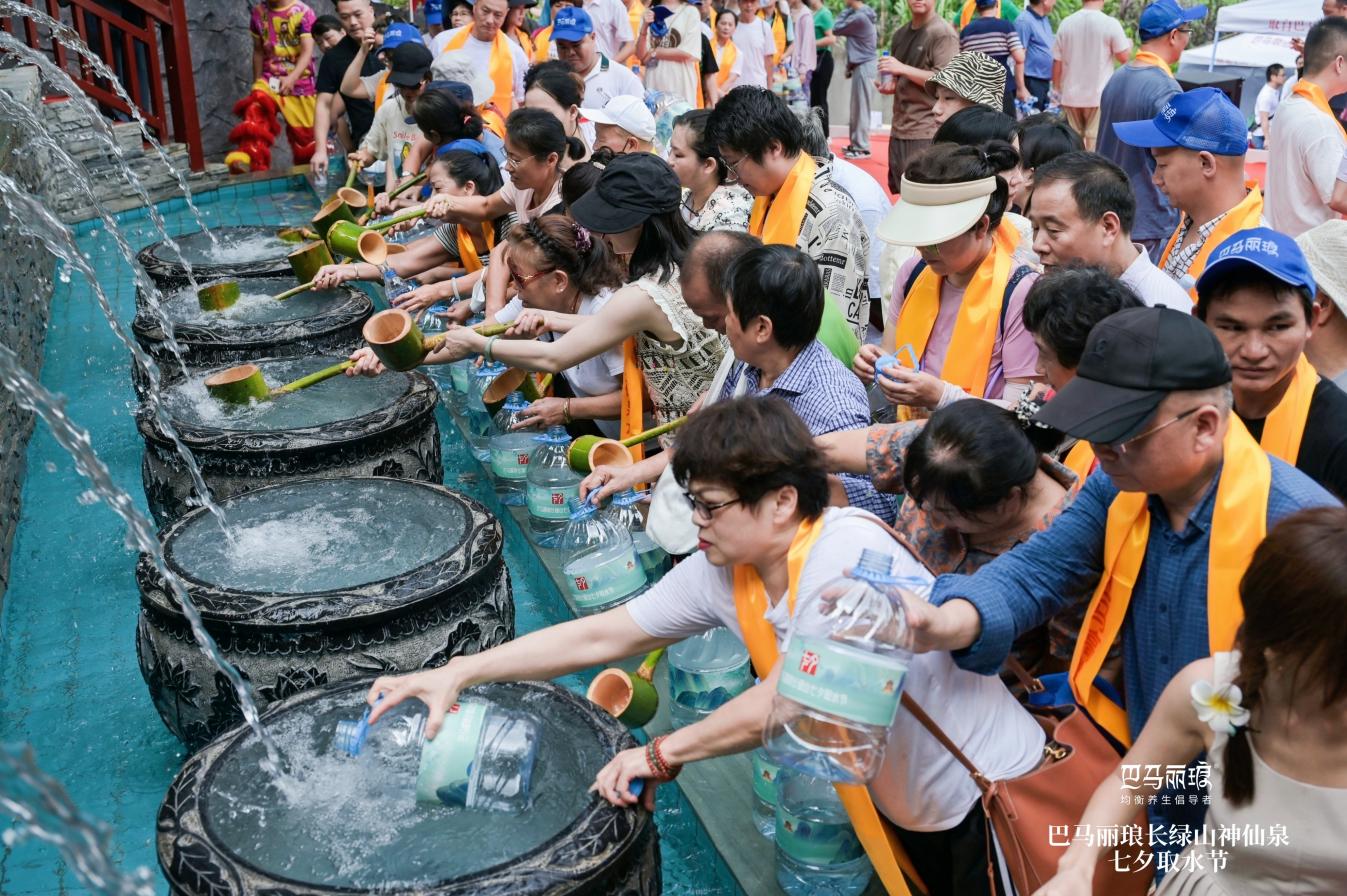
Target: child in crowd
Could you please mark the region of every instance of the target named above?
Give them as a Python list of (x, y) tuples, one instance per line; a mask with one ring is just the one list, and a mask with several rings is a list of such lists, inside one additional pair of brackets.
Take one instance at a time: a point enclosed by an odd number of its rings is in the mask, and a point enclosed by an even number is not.
[(226, 156), (226, 163), (233, 173), (268, 170), (271, 166), (271, 147), (282, 129), (278, 117), (283, 117), (295, 164), (306, 164), (314, 153), (314, 125), (316, 102), (313, 28), (317, 17), (311, 8), (299, 0), (264, 0), (251, 9), (250, 27), (253, 43), (252, 71), (253, 81), (249, 94), (234, 105), (233, 111), (242, 121), (228, 135), (238, 148)]

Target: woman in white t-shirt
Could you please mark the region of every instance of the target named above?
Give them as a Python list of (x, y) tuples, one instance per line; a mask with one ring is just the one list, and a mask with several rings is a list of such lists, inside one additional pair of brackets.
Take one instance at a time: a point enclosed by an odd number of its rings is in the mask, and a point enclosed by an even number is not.
[[(368, 696), (371, 704), (383, 693), (371, 721), (409, 696), (425, 700), (438, 720), (466, 686), (488, 681), (550, 678), (648, 651), (721, 626), (744, 639), (735, 588), (761, 588), (778, 650), (783, 650), (792, 612), (816, 619), (818, 591), (855, 564), (865, 548), (895, 557), (898, 574), (930, 580), (930, 574), (870, 514), (856, 509), (828, 507), (829, 487), (823, 461), (807, 428), (781, 398), (767, 397), (724, 400), (698, 412), (682, 429), (673, 469), (690, 497), (700, 550), (631, 602), (603, 613), (538, 631), (481, 654), (457, 657), (440, 669), (376, 680)], [(996, 678), (958, 670), (948, 653), (916, 655), (903, 687), (993, 780), (1024, 774), (1040, 763), (1045, 733)], [(903, 832), (920, 832), (924, 848), (933, 848), (931, 833), (961, 829), (968, 819), (980, 817), (979, 790), (962, 767), (907, 711), (899, 708), (882, 765), (868, 792), (880, 812)], [(701, 720), (651, 741), (655, 752), (673, 775), (687, 762), (749, 750), (759, 745), (780, 672), (779, 661), (758, 684)], [(671, 777), (658, 771), (643, 748), (620, 752), (595, 778), (595, 791), (614, 805), (629, 806), (638, 800), (628, 792), (633, 778), (648, 780), (642, 800), (652, 808), (654, 783)], [(980, 849), (967, 847), (968, 857), (987, 856), (985, 838)], [(787, 557), (804, 552), (803, 564), (790, 564)]]
[(636, 53), (645, 67), (644, 82), (647, 89), (680, 98), (695, 108), (699, 105), (700, 60), (702, 35), (700, 17), (695, 6), (680, 0), (664, 0), (660, 5), (647, 9), (637, 41)]

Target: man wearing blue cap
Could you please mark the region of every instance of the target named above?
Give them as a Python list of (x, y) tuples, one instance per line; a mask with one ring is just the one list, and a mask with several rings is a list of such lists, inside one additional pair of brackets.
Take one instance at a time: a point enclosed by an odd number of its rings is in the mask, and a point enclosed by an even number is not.
[(1117, 164), (1127, 173), (1138, 207), (1131, 237), (1152, 251), (1172, 233), (1178, 222), (1178, 214), (1153, 182), (1153, 162), (1148, 150), (1121, 143), (1111, 126), (1118, 121), (1133, 121), (1155, 116), (1180, 89), (1170, 70), (1190, 43), (1191, 23), (1206, 17), (1206, 5), (1184, 9), (1174, 0), (1158, 0), (1144, 9), (1139, 21), (1138, 34), (1141, 44), (1134, 58), (1114, 72), (1104, 89), (1100, 104), (1101, 120), (1097, 151)]
[(1123, 144), (1151, 151), (1155, 166), (1153, 182), (1181, 214), (1181, 220), (1163, 248), (1158, 264), (1196, 299), (1195, 284), (1215, 246), (1234, 233), (1262, 225), (1263, 198), (1257, 187), (1246, 187), (1244, 165), (1248, 137), (1245, 117), (1224, 93), (1214, 88), (1203, 87), (1174, 95), (1152, 120), (1113, 123), (1112, 131)]
[(427, 36), (433, 38), (443, 31), (444, 13), (443, 0), (426, 0), (423, 7)]
[(554, 17), (551, 36), (558, 58), (585, 81), (584, 99), (587, 106), (603, 108), (616, 96), (644, 97), (644, 88), (639, 78), (628, 68), (602, 54), (598, 49), (591, 16), (582, 8), (570, 7), (559, 10)]
[(1347, 495), (1347, 395), (1329, 380), (1321, 377), (1305, 356), (1316, 314), (1315, 283), (1307, 261), (1293, 238), (1265, 227), (1236, 233), (1217, 247), (1198, 283), (1197, 316), (1207, 323), (1222, 345), (1233, 371), (1234, 410), (1266, 452), (1291, 464), (1340, 497)]

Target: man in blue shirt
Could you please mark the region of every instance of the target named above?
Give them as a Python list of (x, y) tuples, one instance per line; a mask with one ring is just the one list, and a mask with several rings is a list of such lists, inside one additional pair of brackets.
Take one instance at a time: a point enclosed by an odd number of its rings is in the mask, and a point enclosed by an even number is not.
[(1129, 145), (1120, 140), (1112, 127), (1114, 123), (1154, 118), (1181, 88), (1170, 72), (1190, 40), (1190, 23), (1205, 18), (1207, 6), (1183, 8), (1174, 0), (1157, 0), (1144, 10), (1139, 20), (1138, 35), (1141, 45), (1135, 57), (1115, 71), (1104, 88), (1100, 104), (1100, 123), (1097, 151), (1117, 164), (1126, 172), (1137, 199), (1137, 211), (1132, 237), (1151, 252), (1172, 233), (1178, 222), (1178, 213), (1153, 181), (1154, 161), (1148, 149)]
[(1052, 49), (1055, 38), (1049, 16), (1057, 0), (1038, 0), (1029, 4), (1025, 12), (1014, 20), (1014, 26), (1024, 50), (1025, 58), (1023, 65), (1025, 86), (1037, 102), (1036, 111), (1047, 111), (1053, 64)]
[[(1144, 551), (1118, 631), (1124, 658), (1125, 729), (1119, 736), (1136, 738), (1170, 679), (1189, 662), (1213, 653), (1209, 623), (1227, 622), (1238, 610), (1236, 593), (1207, 595), (1212, 545), (1227, 545), (1217, 561), (1241, 562), (1229, 549), (1230, 534), (1246, 525), (1238, 510), (1217, 503), (1227, 455), (1246, 457), (1230, 447), (1250, 438), (1232, 413), (1231, 370), (1218, 340), (1197, 318), (1166, 308), (1123, 309), (1094, 326), (1074, 378), (1055, 395), (1034, 419), (1091, 443), (1100, 465), (1071, 505), (1051, 526), (970, 576), (939, 576), (929, 603), (909, 602), (910, 621), (920, 650), (952, 650), (960, 667), (990, 675), (999, 671), (1015, 638), (1092, 595), (1115, 557), (1105, 557), (1105, 534), (1119, 492), (1146, 493)], [(1271, 457), (1265, 527), (1302, 508), (1338, 504), (1328, 492), (1288, 464)], [(1200, 822), (1201, 815), (1167, 807), (1161, 814), (1171, 821)], [(1110, 644), (1094, 644), (1083, 630), (1076, 659)], [(1208, 620), (1209, 600), (1222, 617)], [(1234, 469), (1232, 476), (1248, 478), (1250, 469)], [(1119, 597), (1116, 576), (1110, 594)]]

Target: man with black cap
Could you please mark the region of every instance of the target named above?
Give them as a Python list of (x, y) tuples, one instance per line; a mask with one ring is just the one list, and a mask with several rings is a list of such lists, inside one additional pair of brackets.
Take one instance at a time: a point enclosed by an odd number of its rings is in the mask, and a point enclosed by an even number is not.
[[(1034, 418), (1091, 444), (1102, 468), (1088, 479), (1075, 501), (1050, 527), (973, 574), (939, 576), (929, 601), (907, 601), (918, 650), (953, 650), (960, 667), (990, 675), (999, 671), (1015, 638), (1082, 600), (1091, 601), (1068, 673), (1074, 697), (1113, 738), (1126, 745), (1139, 733), (1169, 681), (1189, 662), (1232, 647), (1242, 616), (1238, 584), (1255, 548), (1275, 522), (1302, 508), (1338, 504), (1328, 492), (1287, 463), (1267, 455), (1231, 411), (1231, 370), (1219, 341), (1197, 318), (1168, 308), (1125, 309), (1101, 321), (1092, 331), (1075, 375)], [(1110, 701), (1096, 685), (1096, 677), (1111, 645), (1120, 637), (1124, 659), (1125, 709)], [(1206, 807), (1186, 805), (1151, 809), (1171, 823), (1199, 822)]]
[(1218, 247), (1198, 283), (1197, 316), (1208, 324), (1221, 343), (1232, 366), (1234, 410), (1266, 452), (1293, 465), (1338, 496), (1347, 496), (1347, 394), (1317, 372), (1305, 355), (1317, 314), (1315, 281), (1304, 255), (1291, 236), (1266, 228), (1239, 232)]
[(1212, 87), (1202, 87), (1172, 96), (1153, 120), (1113, 123), (1113, 131), (1123, 144), (1150, 150), (1155, 162), (1153, 182), (1181, 214), (1180, 222), (1166, 243), (1157, 264), (1184, 287), (1196, 302), (1195, 284), (1215, 246), (1237, 231), (1260, 226), (1264, 202), (1259, 188), (1246, 186), (1244, 159), (1248, 145), (1246, 118), (1224, 93)]
[[(380, 46), (384, 37), (374, 28), (374, 11), (370, 0), (336, 0), (335, 11), (346, 34), (337, 45), (325, 53), (320, 61), (316, 81), (317, 99), (314, 128), (315, 150), (309, 162), (311, 173), (325, 178), (328, 166), (327, 140), (334, 123), (333, 117), (334, 101), (344, 79), (344, 74), (367, 40), (375, 46)], [(372, 124), (375, 108), (370, 100), (342, 95), (343, 105), (350, 124), (351, 138), (358, 145)], [(377, 75), (384, 69), (376, 54), (367, 50), (359, 72), (361, 76)]]
[(410, 113), (411, 104), (425, 89), (430, 80), (433, 57), (429, 49), (419, 41), (409, 41), (399, 45), (390, 52), (391, 68), (387, 75), (387, 83), (394, 91), (391, 97), (376, 101), (376, 111), (373, 123), (357, 151), (349, 158), (367, 167), (380, 160), (386, 161), (385, 180), (390, 188), (398, 182), (404, 164), (412, 146), (421, 133)]

